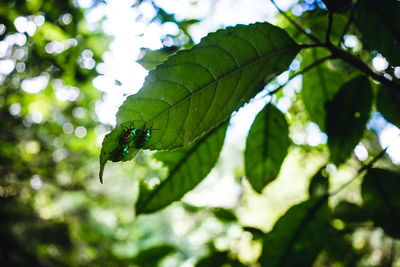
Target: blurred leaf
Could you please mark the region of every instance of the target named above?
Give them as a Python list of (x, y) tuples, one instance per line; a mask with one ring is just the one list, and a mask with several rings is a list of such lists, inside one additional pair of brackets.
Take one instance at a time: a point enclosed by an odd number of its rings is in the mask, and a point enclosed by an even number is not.
[(253, 239), (256, 240), (258, 240), (264, 237), (265, 235), (265, 233), (261, 230), (257, 228), (251, 227), (243, 227), (243, 230), (249, 232), (253, 235)]
[(225, 250), (224, 252), (215, 252), (208, 256), (201, 259), (196, 263), (195, 267), (204, 267), (217, 266), (221, 266), (225, 264), (229, 261), (228, 254)]
[(324, 176), (323, 173), (325, 170), (325, 166), (324, 166), (315, 174), (311, 180), (309, 187), (309, 193), (310, 197), (314, 197), (321, 196), (328, 193), (329, 189), (329, 178)]
[(400, 238), (400, 174), (388, 170), (380, 169), (371, 169), (365, 176), (362, 185), (362, 191), (363, 205), (366, 210), (376, 225), (382, 227), (387, 234), (396, 238)]
[(170, 47), (163, 47), (162, 49), (156, 50), (144, 50), (142, 51), (143, 55), (137, 62), (141, 65), (148, 70), (152, 70), (153, 69), (167, 59), (167, 58), (178, 50), (178, 47), (174, 46)]
[(395, 0), (364, 0), (359, 2), (359, 5), (355, 15), (355, 22), (362, 35), (362, 40), (364, 41), (365, 47), (370, 50), (368, 51), (377, 50), (382, 53), (384, 57), (386, 57), (392, 66), (396, 66), (400, 65), (400, 24), (398, 19), (400, 16), (400, 3)]
[[(326, 62), (310, 70), (303, 75), (303, 82), (301, 94), (302, 94), (303, 101), (312, 121), (318, 124), (319, 128), (323, 131), (326, 131), (325, 119), (326, 115), (325, 106), (325, 102), (332, 99), (335, 94), (343, 83), (344, 80), (343, 73), (334, 70), (328, 66), (328, 62)], [(326, 55), (326, 51), (318, 49), (314, 49), (305, 55), (316, 61)], [(309, 58), (306, 62), (310, 61)]]
[(261, 193), (264, 187), (278, 176), (282, 163), (287, 154), (290, 143), (288, 135), (288, 125), (284, 116), (278, 109), (271, 104), (268, 104), (257, 116), (252, 125), (247, 138), (245, 153), (245, 167), (247, 178), (255, 191)]
[(170, 254), (176, 251), (176, 249), (174, 246), (167, 244), (162, 244), (160, 245), (154, 246), (140, 251), (135, 257), (130, 260), (130, 262), (134, 263), (140, 266), (146, 267), (146, 266), (150, 267), (157, 266), (158, 262), (169, 254)]
[(350, 155), (354, 148), (359, 142), (363, 134), (366, 123), (369, 119), (372, 102), (372, 89), (367, 77), (361, 76), (353, 79), (342, 86), (337, 94), (335, 95), (333, 100), (326, 103), (326, 113), (327, 111), (326, 123), (328, 138), (328, 146), (331, 152), (331, 161), (338, 165), (344, 162)]
[(282, 30), (268, 23), (258, 23), (247, 26), (240, 25), (221, 30), (210, 34), (190, 50), (180, 51), (170, 57), (155, 69), (150, 72), (143, 87), (138, 94), (129, 96), (120, 108), (117, 114), (118, 127), (104, 138), (101, 155), (109, 158), (112, 150), (118, 146), (118, 139), (122, 124), (134, 122), (137, 128), (153, 128), (158, 130), (154, 132), (151, 139), (145, 148), (154, 150), (173, 149), (188, 144), (207, 132), (226, 119), (235, 111), (257, 94), (267, 82), (287, 68), (299, 50), (299, 46)]
[(361, 207), (356, 204), (346, 201), (342, 200), (339, 204), (335, 206), (333, 214), (334, 216), (335, 217), (345, 222), (351, 223), (356, 222), (363, 222), (367, 220), (368, 220), (368, 215), (367, 215), (365, 210)]
[(150, 213), (158, 210), (181, 198), (186, 193), (192, 189), (205, 178), (214, 166), (217, 161), (223, 145), (228, 122), (225, 122), (195, 142), (189, 145), (170, 152), (159, 152), (154, 155), (155, 158), (163, 162), (169, 168), (169, 174), (162, 182), (149, 192), (144, 193), (140, 192), (138, 201), (136, 204), (136, 213)]
[(400, 128), (400, 91), (389, 87), (385, 85), (381, 85), (378, 92), (377, 99), (377, 108), (380, 113), (384, 116), (384, 118), (395, 125)]
[(327, 234), (330, 218), (330, 210), (328, 206), (326, 196), (319, 198), (312, 198), (306, 201), (291, 207), (276, 223), (272, 231), (267, 234), (263, 241), (263, 248), (259, 263), (263, 266), (273, 267), (274, 266), (311, 266), (320, 251), (323, 247), (327, 239)]
[(213, 211), (215, 217), (220, 220), (223, 221), (228, 222), (232, 222), (237, 221), (237, 218), (234, 212), (228, 209), (224, 208), (215, 208), (211, 211)]
[(351, 3), (351, 0), (323, 0), (324, 3), (327, 7), (329, 11), (334, 12), (341, 8), (342, 8)]

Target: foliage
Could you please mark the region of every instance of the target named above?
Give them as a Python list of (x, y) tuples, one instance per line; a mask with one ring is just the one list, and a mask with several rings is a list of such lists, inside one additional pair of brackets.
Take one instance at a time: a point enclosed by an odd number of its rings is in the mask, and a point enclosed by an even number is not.
[[(184, 263), (199, 266), (364, 266), (393, 266), (400, 263), (399, 238), (399, 168), (380, 147), (377, 139), (383, 124), (400, 127), (399, 29), (400, 3), (395, 0), (298, 1), (291, 10), (302, 9), (301, 15), (283, 11), (272, 1), (278, 11), (276, 27), (267, 21), (229, 27), (208, 34), (196, 45), (190, 33), (190, 27), (202, 21), (192, 18), (178, 19), (152, 1), (139, 1), (130, 8), (137, 10), (150, 6), (156, 11), (147, 23), (175, 23), (179, 29), (179, 34), (165, 37), (164, 48), (154, 51), (144, 48), (139, 62), (149, 73), (140, 92), (127, 97), (116, 115), (117, 123), (113, 130), (107, 125), (101, 125), (96, 115), (95, 104), (103, 95), (92, 86), (92, 80), (99, 75), (97, 65), (111, 40), (101, 30), (101, 21), (94, 27), (87, 27), (83, 9), (74, 1), (15, 0), (0, 6), (0, 111), (2, 131), (0, 135), (0, 217), (2, 222), (0, 266), (177, 266)], [(232, 206), (198, 206), (186, 201), (217, 172), (230, 177), (239, 191)], [(260, 99), (264, 104), (250, 128), (244, 148), (238, 153), (225, 153), (228, 138), (236, 113)], [(218, 162), (225, 160), (235, 162), (238, 157), (244, 157), (244, 164), (235, 169), (235, 180)], [(284, 192), (288, 192), (286, 205), (276, 202), (276, 209), (267, 210), (264, 201)], [(109, 130), (102, 143), (100, 155), (100, 179), (106, 178), (103, 186), (96, 180), (98, 149), (95, 144), (97, 138)], [(256, 218), (266, 214), (273, 219), (270, 225), (252, 223), (251, 211), (257, 201)], [(373, 59), (386, 57), (387, 69), (374, 71)], [(310, 126), (328, 141), (308, 141)], [(106, 164), (122, 149), (128, 150), (118, 159), (127, 163)], [(293, 89), (292, 81), (300, 76), (302, 81), (301, 88)], [(360, 146), (368, 150), (364, 159), (356, 152)], [(132, 134), (129, 144), (121, 143), (121, 136)], [(291, 190), (303, 191), (301, 196), (290, 195)], [(104, 1), (93, 1), (91, 10)], [(280, 183), (289, 174), (288, 183)], [(310, 186), (298, 189), (300, 183)], [(153, 149), (156, 153), (140, 152)], [(11, 63), (10, 72), (4, 68)], [(382, 125), (375, 125), (378, 117)]]

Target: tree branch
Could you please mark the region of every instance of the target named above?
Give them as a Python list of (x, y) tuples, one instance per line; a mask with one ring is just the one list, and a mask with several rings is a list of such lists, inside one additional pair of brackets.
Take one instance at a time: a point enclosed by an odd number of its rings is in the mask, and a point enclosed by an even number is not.
[(296, 22), (287, 15), (286, 12), (285, 12), (278, 7), (274, 0), (271, 0), (271, 2), (280, 13), (294, 26), (302, 33), (307, 36), (310, 40), (316, 43), (321, 43), (321, 42), (317, 37), (310, 33), (309, 33), (304, 29)]
[(328, 43), (330, 42), (330, 37), (332, 28), (333, 20), (333, 13), (330, 11), (329, 10), (328, 17), (328, 26), (325, 39), (325, 42)]

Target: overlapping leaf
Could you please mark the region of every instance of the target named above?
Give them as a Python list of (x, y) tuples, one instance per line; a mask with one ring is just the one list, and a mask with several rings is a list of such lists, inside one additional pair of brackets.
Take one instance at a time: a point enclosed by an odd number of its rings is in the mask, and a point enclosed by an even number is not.
[(326, 121), (326, 128), (328, 136), (328, 146), (331, 152), (331, 159), (335, 164), (339, 164), (345, 161), (359, 141), (363, 134), (366, 123), (369, 118), (372, 102), (372, 89), (367, 77), (361, 76), (353, 79), (342, 86), (337, 94), (335, 95), (333, 100), (326, 103), (326, 110), (327, 114)]
[[(101, 167), (109, 160), (111, 153), (118, 145), (118, 140), (122, 129), (121, 125), (135, 123), (135, 127), (140, 129), (149, 128), (156, 129), (145, 148), (156, 150), (172, 149), (187, 145), (225, 120), (236, 110), (258, 93), (268, 81), (287, 68), (299, 50), (299, 46), (288, 36), (286, 32), (268, 23), (257, 23), (248, 26), (240, 25), (215, 32), (202, 39), (200, 43), (189, 50), (181, 51), (170, 57), (155, 69), (151, 71), (139, 93), (128, 97), (117, 113), (117, 127), (104, 138), (100, 160)], [(132, 149), (128, 158), (132, 158), (131, 154), (136, 152)]]
[(245, 167), (247, 178), (252, 186), (257, 192), (261, 193), (263, 188), (270, 182), (276, 178), (279, 173), (282, 163), (287, 154), (290, 143), (288, 135), (288, 126), (285, 117), (278, 109), (271, 104), (268, 104), (257, 116), (251, 128), (246, 142), (245, 157)]
[(399, 229), (400, 221), (400, 174), (390, 171), (382, 169), (370, 169), (364, 178), (362, 185), (362, 195), (364, 207), (375, 224), (383, 228), (387, 234), (400, 239), (400, 227)]
[(261, 266), (267, 266), (271, 267), (278, 266), (311, 266), (319, 252), (322, 248), (325, 242), (330, 219), (330, 210), (328, 206), (326, 196), (319, 198), (313, 198), (294, 206), (288, 210), (286, 214), (281, 217), (277, 222), (271, 232), (267, 234), (263, 241), (263, 247), (262, 254), (259, 260)]
[(395, 0), (364, 0), (359, 2), (357, 13), (356, 11), (355, 21), (358, 28), (362, 34), (362, 38), (367, 48), (371, 51), (376, 50), (382, 53), (384, 57), (387, 57), (392, 65), (396, 66), (400, 65), (400, 25), (399, 21), (400, 13), (400, 3)]
[(169, 171), (168, 177), (153, 189), (149, 191), (142, 187), (136, 207), (136, 214), (153, 212), (162, 208), (181, 198), (185, 193), (192, 189), (205, 178), (216, 163), (223, 145), (228, 122), (225, 122), (195, 142), (187, 146), (173, 151), (155, 153), (155, 158), (161, 161), (168, 167)]
[(398, 127), (400, 128), (400, 90), (391, 88), (385, 85), (381, 85), (381, 86), (378, 92), (377, 99), (377, 107), (379, 112), (383, 115), (385, 119), (394, 124)]

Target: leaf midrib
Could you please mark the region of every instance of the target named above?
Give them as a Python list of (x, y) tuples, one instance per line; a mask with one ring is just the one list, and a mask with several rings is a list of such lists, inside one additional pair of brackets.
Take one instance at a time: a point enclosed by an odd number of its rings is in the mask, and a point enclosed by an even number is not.
[(151, 119), (146, 122), (150, 123), (153, 122), (169, 113), (172, 110), (176, 108), (180, 105), (184, 103), (189, 99), (196, 96), (198, 94), (217, 83), (218, 83), (225, 79), (229, 78), (235, 74), (242, 71), (247, 67), (249, 67), (272, 57), (280, 53), (283, 53), (292, 50), (299, 49), (299, 45), (295, 45), (297, 46), (294, 46), (279, 50), (275, 51), (248, 63), (247, 63), (240, 67), (221, 76), (218, 80), (214, 80), (211, 82), (205, 85), (192, 94), (189, 94), (181, 100), (179, 101), (174, 105), (173, 105), (157, 115)]

